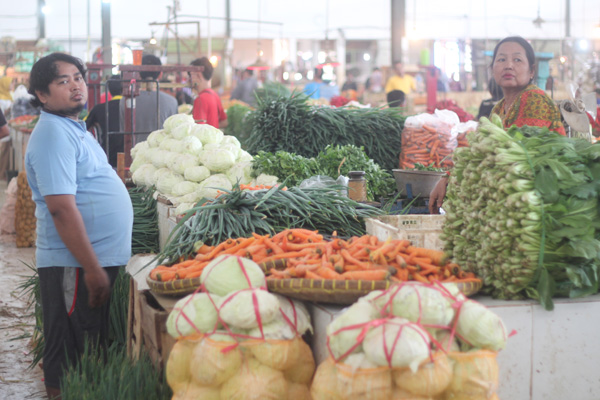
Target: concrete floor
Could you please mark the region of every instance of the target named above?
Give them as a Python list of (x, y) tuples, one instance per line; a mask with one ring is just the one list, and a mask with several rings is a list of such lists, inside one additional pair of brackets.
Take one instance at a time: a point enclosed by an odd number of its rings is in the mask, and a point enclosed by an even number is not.
[[(30, 306), (28, 295), (18, 287), (33, 273), (26, 265), (35, 266), (35, 248), (16, 248), (14, 234), (1, 234), (0, 239), (0, 400), (46, 399), (42, 372), (39, 366), (29, 369), (30, 364), (33, 358), (29, 353), (31, 349), (30, 343), (35, 323)], [(4, 205), (6, 198), (7, 181), (0, 180), (0, 208)]]

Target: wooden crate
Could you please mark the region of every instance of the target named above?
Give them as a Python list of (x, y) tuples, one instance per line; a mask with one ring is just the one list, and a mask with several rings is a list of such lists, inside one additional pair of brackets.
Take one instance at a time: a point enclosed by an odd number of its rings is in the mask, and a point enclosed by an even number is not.
[(139, 291), (137, 284), (134, 279), (131, 278), (128, 317), (128, 354), (134, 358), (138, 358), (140, 354), (142, 345), (149, 354), (155, 365), (161, 369), (165, 367), (171, 350), (175, 343), (175, 339), (168, 334), (166, 328), (166, 322), (169, 314), (156, 300), (149, 290), (143, 290)]

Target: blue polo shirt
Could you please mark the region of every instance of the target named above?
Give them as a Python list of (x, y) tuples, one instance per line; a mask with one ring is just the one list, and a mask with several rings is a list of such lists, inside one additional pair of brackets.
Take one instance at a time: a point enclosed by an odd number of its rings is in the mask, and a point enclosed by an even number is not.
[(29, 184), (36, 204), (37, 232), (36, 264), (38, 268), (55, 266), (68, 267), (79, 267), (80, 265), (61, 240), (45, 202), (44, 196), (53, 195), (74, 195), (77, 206), (82, 216), (87, 234), (102, 267), (125, 265), (131, 256), (131, 239), (133, 219), (133, 212), (130, 198), (125, 186), (108, 162), (106, 155), (98, 143), (86, 129), (85, 123), (42, 111), (39, 120), (32, 133), (27, 146), (25, 165)]

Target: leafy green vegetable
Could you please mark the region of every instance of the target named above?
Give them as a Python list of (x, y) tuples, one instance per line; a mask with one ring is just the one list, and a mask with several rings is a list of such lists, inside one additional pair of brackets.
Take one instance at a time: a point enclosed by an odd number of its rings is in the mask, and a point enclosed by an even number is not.
[(395, 109), (365, 108), (356, 109), (344, 107), (336, 108), (310, 106), (306, 95), (296, 92), (286, 95), (279, 92), (258, 98), (257, 109), (248, 115), (247, 121), (250, 126), (251, 136), (247, 142), (247, 148), (250, 153), (256, 154), (260, 151), (275, 153), (280, 150), (297, 154), (308, 158), (316, 156), (329, 145), (351, 145), (363, 147), (368, 156), (383, 168), (390, 170), (397, 167), (401, 145), (400, 134), (403, 128), (405, 117)]
[(558, 135), (545, 128), (527, 127), (518, 128), (514, 126), (505, 132), (501, 127), (501, 121), (492, 122), (482, 118), (478, 131), (468, 134), (470, 147), (457, 149), (454, 156), (455, 167), (450, 178), (445, 206), (447, 213), (444, 235), (447, 247), (457, 262), (481, 276), (487, 288), (495, 297), (509, 299), (528, 297), (537, 299), (548, 309), (553, 309), (552, 296), (578, 297), (598, 292), (598, 256), (600, 252), (600, 232), (598, 196), (600, 192), (600, 181), (596, 178), (600, 163), (600, 145)]
[(246, 117), (251, 110), (251, 108), (240, 104), (234, 104), (226, 110), (228, 124), (224, 131), (226, 135), (236, 136), (244, 150), (246, 147), (246, 142), (250, 135), (250, 131), (245, 121)]

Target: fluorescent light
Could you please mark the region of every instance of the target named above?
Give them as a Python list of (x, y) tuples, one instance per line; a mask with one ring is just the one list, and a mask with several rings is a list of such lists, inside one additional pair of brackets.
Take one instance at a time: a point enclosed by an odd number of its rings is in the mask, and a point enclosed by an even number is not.
[(366, 61), (370, 61), (371, 57), (369, 53), (364, 53), (363, 56), (363, 60)]
[(51, 8), (49, 6), (45, 5), (41, 8), (42, 13), (45, 15), (49, 14), (51, 12)]

